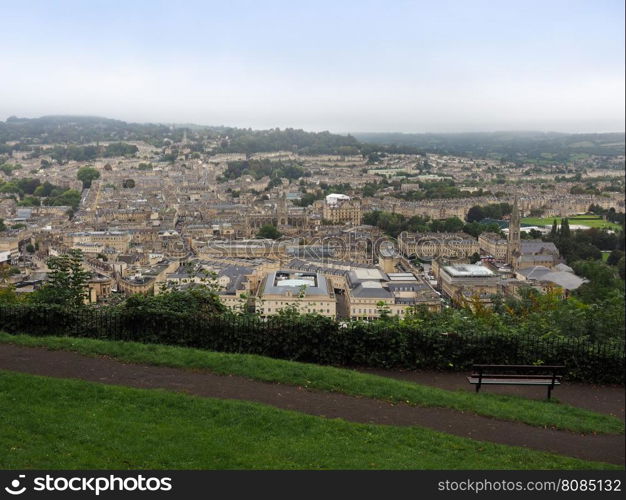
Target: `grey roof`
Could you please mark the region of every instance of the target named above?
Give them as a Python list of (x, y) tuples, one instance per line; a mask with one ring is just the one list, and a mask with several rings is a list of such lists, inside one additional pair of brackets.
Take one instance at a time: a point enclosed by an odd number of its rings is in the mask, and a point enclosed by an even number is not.
[(386, 284), (386, 285), (391, 292), (402, 291), (412, 291), (414, 292), (426, 289), (430, 289), (429, 286), (422, 283), (397, 283), (391, 282)]
[(219, 293), (228, 294), (233, 294), (237, 290), (244, 288), (244, 284), (247, 280), (246, 276), (252, 274), (253, 270), (254, 269), (244, 266), (229, 265), (217, 272), (219, 277), (225, 276), (229, 278), (229, 284)]
[(550, 254), (546, 254), (540, 253), (542, 254), (522, 254), (519, 259), (522, 262), (547, 262), (545, 261), (551, 262), (555, 260), (555, 256)]
[(572, 268), (563, 263), (561, 263), (554, 266), (554, 270), (561, 271), (569, 272), (573, 273), (574, 271)]
[(483, 277), (483, 278), (496, 276), (493, 272), (485, 266), (477, 264), (457, 264), (455, 265), (444, 266), (443, 269), (449, 275), (455, 277)]
[(518, 273), (525, 276), (528, 280), (535, 281), (544, 281), (551, 282), (567, 290), (575, 290), (587, 281), (571, 272), (563, 271), (554, 271), (544, 266), (533, 266), (535, 267), (520, 270)]
[(381, 298), (379, 299), (391, 298), (393, 297), (392, 293), (387, 289), (383, 287), (377, 282), (362, 282), (352, 290), (351, 293), (354, 297), (365, 298)]
[(311, 245), (309, 246), (299, 246), (287, 247), (286, 252), (291, 255), (304, 258), (315, 259), (331, 257), (335, 255), (334, 249), (327, 246), (320, 245), (316, 246)]
[(31, 208), (17, 208), (16, 213), (17, 217), (27, 219), (31, 217), (33, 209)]
[[(267, 275), (262, 286), (263, 294), (282, 295), (288, 293), (297, 296), (301, 291), (300, 286), (275, 285), (276, 275), (280, 273), (299, 274), (303, 274), (303, 271), (297, 270), (282, 270), (272, 272)], [(329, 295), (329, 292), (326, 279), (322, 274), (313, 272), (307, 273), (305, 270), (304, 274), (315, 274), (316, 282), (316, 286), (311, 286), (307, 285), (305, 289), (305, 295), (309, 296), (312, 295)]]
[(140, 256), (138, 255), (119, 255), (117, 258), (118, 261), (124, 262), (128, 264), (131, 264), (136, 262), (140, 260)]
[(551, 271), (550, 269), (544, 266), (535, 266), (519, 270), (518, 273), (524, 276), (528, 279), (542, 279), (543, 276)]
[(567, 290), (574, 290), (588, 281), (572, 273), (560, 271), (552, 272), (545, 275), (543, 279), (546, 281), (550, 281)]
[(361, 283), (366, 282), (379, 282), (387, 280), (387, 276), (383, 272), (376, 268), (364, 268), (359, 268), (349, 271), (347, 275), (347, 281), (351, 287), (355, 287)]
[(541, 240), (521, 240), (521, 254), (536, 254), (542, 252), (552, 253), (556, 255), (559, 254), (558, 250), (555, 245), (551, 242), (545, 242)]

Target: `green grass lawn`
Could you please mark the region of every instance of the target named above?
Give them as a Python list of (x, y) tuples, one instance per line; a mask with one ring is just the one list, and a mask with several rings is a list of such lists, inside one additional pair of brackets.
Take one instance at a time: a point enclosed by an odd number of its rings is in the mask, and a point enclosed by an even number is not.
[(417, 427), (397, 427), (357, 424), (300, 414), (253, 403), (201, 398), (159, 390), (141, 390), (73, 380), (58, 379), (0, 371), (0, 406), (2, 410), (2, 424), (0, 428), (0, 468), (5, 469), (563, 469), (620, 468), (614, 465), (584, 461), (551, 454), (457, 437)]
[[(620, 230), (622, 227), (617, 224), (608, 221), (604, 221), (600, 216), (583, 215), (579, 216), (568, 217), (568, 219), (570, 226), (575, 225), (581, 225), (590, 227), (605, 228), (616, 230)], [(560, 226), (561, 221), (561, 217), (549, 217), (545, 218), (533, 217), (526, 217), (521, 219), (521, 223), (530, 225), (543, 226), (552, 225), (555, 218)]]
[(175, 367), (206, 370), (223, 375), (232, 374), (268, 382), (277, 382), (325, 391), (337, 392), (427, 407), (446, 407), (505, 420), (518, 421), (541, 427), (548, 427), (585, 433), (624, 433), (624, 423), (617, 418), (560, 403), (556, 400), (542, 401), (510, 396), (462, 391), (450, 391), (399, 380), (362, 373), (352, 370), (274, 359), (255, 355), (223, 353), (161, 345), (64, 337), (37, 337), (0, 333), (0, 342), (59, 350), (68, 350), (87, 355), (102, 355), (129, 362)]

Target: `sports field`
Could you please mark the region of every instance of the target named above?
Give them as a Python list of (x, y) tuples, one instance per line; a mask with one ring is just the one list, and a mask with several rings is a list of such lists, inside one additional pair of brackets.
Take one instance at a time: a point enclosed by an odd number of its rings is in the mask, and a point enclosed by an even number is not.
[[(620, 225), (607, 221), (603, 220), (601, 216), (585, 215), (568, 217), (568, 219), (570, 226), (576, 225), (600, 228), (606, 228), (616, 230), (620, 229)], [(552, 225), (554, 220), (557, 219), (557, 224), (561, 224), (561, 217), (549, 217), (545, 218), (533, 217), (526, 217), (521, 219), (522, 224), (542, 226)]]

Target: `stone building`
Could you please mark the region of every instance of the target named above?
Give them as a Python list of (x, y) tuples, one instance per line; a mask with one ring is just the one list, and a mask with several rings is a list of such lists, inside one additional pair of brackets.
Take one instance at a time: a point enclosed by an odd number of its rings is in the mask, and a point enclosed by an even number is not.
[(385, 312), (391, 316), (404, 317), (412, 308), (423, 306), (430, 310), (436, 311), (440, 309), (441, 303), (439, 295), (433, 291), (431, 287), (411, 273), (385, 273), (375, 268), (358, 268), (347, 273), (346, 278), (347, 284), (346, 299), (349, 318), (369, 320), (380, 317)]
[(481, 250), (492, 257), (497, 260), (503, 261), (506, 259), (508, 250), (508, 241), (496, 233), (485, 232), (487, 233), (481, 233), (478, 238), (478, 243)]
[(322, 206), (322, 216), (323, 220), (328, 221), (334, 224), (341, 224), (360, 225), (362, 218), (362, 211), (360, 199), (351, 199), (349, 196), (341, 194), (329, 194), (326, 198)]
[(506, 263), (514, 270), (522, 269), (530, 267), (541, 266), (552, 268), (562, 262), (558, 249), (552, 242), (545, 242), (541, 240), (522, 240), (520, 232), (520, 216), (518, 206), (518, 201), (516, 196), (512, 211), (507, 240), (507, 244)]
[(449, 259), (464, 259), (480, 252), (480, 248), (477, 239), (470, 235), (462, 232), (456, 233), (414, 233), (402, 232), (398, 238), (398, 247), (400, 252), (407, 257), (417, 257), (423, 260), (430, 260), (441, 257)]
[(299, 209), (290, 209), (287, 205), (286, 194), (283, 192), (273, 211), (260, 213), (253, 213), (245, 216), (245, 225), (247, 234), (251, 236), (257, 233), (259, 229), (265, 225), (272, 225), (280, 229), (291, 227), (300, 230), (306, 230), (309, 226), (309, 215), (305, 210)]
[(256, 310), (263, 316), (273, 315), (288, 307), (293, 306), (301, 313), (315, 313), (332, 318), (336, 318), (336, 300), (334, 291), (328, 279), (320, 273), (289, 270), (279, 270), (274, 272), (270, 272), (260, 284), (257, 296)]
[(64, 239), (65, 244), (69, 247), (73, 247), (80, 248), (80, 244), (98, 244), (108, 248), (112, 248), (119, 252), (126, 252), (131, 241), (131, 233), (124, 231), (89, 231), (85, 232), (68, 233)]
[(492, 296), (500, 292), (499, 281), (500, 283), (500, 277), (485, 266), (472, 264), (458, 264), (456, 265), (444, 265), (439, 268), (438, 281), (441, 291), (457, 305), (462, 306), (471, 305), (473, 300), (478, 300), (484, 304), (490, 304)]

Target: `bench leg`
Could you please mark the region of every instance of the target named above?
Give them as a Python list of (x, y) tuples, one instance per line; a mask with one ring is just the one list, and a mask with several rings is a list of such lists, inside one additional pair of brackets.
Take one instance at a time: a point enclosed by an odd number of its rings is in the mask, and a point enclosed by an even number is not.
[(478, 393), (480, 389), (481, 385), (480, 383), (478, 384), (476, 384), (475, 392)]
[(550, 400), (551, 398), (551, 393), (553, 388), (552, 386), (548, 386), (548, 392), (547, 399)]

